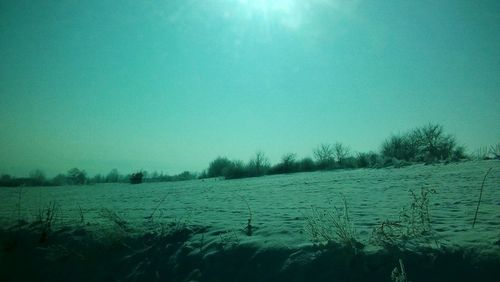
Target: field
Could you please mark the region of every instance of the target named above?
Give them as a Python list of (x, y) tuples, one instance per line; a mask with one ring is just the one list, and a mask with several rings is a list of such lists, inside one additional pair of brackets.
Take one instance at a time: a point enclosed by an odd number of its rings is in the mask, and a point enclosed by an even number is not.
[[(0, 273), (1, 281), (67, 280), (96, 281), (122, 280), (183, 281), (392, 281), (495, 281), (500, 275), (500, 162), (495, 160), (431, 165), (415, 165), (399, 168), (343, 170), (270, 176), (236, 180), (209, 179), (169, 183), (148, 183), (137, 185), (113, 184), (32, 188), (4, 188), (0, 190), (0, 214), (2, 247)], [(482, 189), (481, 201), (478, 210), (478, 200)]]

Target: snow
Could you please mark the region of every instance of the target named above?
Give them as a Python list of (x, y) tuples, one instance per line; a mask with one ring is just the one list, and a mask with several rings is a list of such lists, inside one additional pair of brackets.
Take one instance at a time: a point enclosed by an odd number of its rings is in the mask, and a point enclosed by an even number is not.
[[(283, 269), (280, 280), (301, 268), (322, 269), (318, 264), (323, 260), (350, 257), (340, 246), (321, 247), (312, 243), (304, 227), (312, 207), (330, 210), (343, 205), (342, 197), (346, 198), (352, 223), (359, 241), (366, 245), (365, 252), (380, 257), (380, 247), (372, 244), (370, 240), (374, 228), (386, 220), (395, 220), (403, 207), (408, 206), (411, 201), (410, 190), (417, 192), (423, 187), (436, 190), (436, 194), (430, 195), (430, 207), (431, 224), (440, 245), (429, 244), (429, 253), (438, 252), (434, 257), (461, 258), (469, 263), (462, 251), (439, 253), (440, 249), (471, 250), (497, 263), (500, 256), (500, 188), (500, 162), (495, 160), (431, 165), (417, 165), (401, 168), (343, 170), (270, 176), (236, 180), (207, 179), (182, 182), (133, 185), (119, 184), (32, 188), (0, 188), (0, 221), (5, 228), (19, 219), (34, 221), (43, 209), (55, 201), (57, 207), (53, 230), (71, 227), (95, 235), (86, 249), (91, 249), (105, 241), (103, 236), (112, 241), (127, 237), (131, 245), (139, 243), (129, 238), (138, 238), (143, 241), (151, 228), (191, 230), (179, 250), (190, 253), (204, 261), (204, 268), (178, 262), (190, 269), (181, 279), (216, 281), (214, 274), (209, 273), (221, 268), (219, 264), (245, 268), (230, 259), (252, 259), (264, 269), (256, 270), (261, 280), (275, 280), (278, 276), (264, 277), (266, 273), (276, 273), (276, 268)], [(397, 254), (386, 255), (391, 264), (387, 280), (393, 267), (397, 266), (397, 256), (410, 260), (410, 267), (416, 269), (415, 261), (431, 264), (428, 255), (407, 254), (399, 250)], [(471, 228), (483, 178), (488, 168), (493, 168), (486, 180), (476, 226)], [(120, 226), (102, 211), (110, 211), (125, 222)], [(374, 265), (371, 258), (363, 256), (363, 265)], [(252, 235), (247, 234), (247, 226), (251, 215)], [(145, 252), (141, 257), (153, 260), (154, 254)], [(224, 281), (232, 281), (228, 275), (218, 278)], [(68, 231), (58, 237), (67, 239)], [(232, 273), (238, 277), (242, 273)], [(330, 274), (330, 278), (338, 274)]]

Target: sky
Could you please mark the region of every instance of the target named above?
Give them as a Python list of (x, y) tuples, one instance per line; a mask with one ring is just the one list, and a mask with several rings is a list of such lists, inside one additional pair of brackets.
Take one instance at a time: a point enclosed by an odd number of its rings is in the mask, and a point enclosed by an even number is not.
[(500, 1), (426, 1), (252, 0), (75, 1), (71, 0), (53, 1), (0, 1), (0, 173), (27, 175), (32, 169), (41, 169), (51, 176), (77, 166), (90, 174), (106, 173), (115, 168), (124, 173), (141, 169), (175, 174), (185, 170), (202, 171), (217, 155), (247, 161), (258, 151), (263, 151), (274, 164), (283, 154), (291, 152), (300, 157), (312, 156), (312, 151), (318, 144), (341, 142), (349, 146), (352, 152), (378, 151), (382, 142), (388, 137), (431, 122), (440, 124), (470, 151), (500, 142)]

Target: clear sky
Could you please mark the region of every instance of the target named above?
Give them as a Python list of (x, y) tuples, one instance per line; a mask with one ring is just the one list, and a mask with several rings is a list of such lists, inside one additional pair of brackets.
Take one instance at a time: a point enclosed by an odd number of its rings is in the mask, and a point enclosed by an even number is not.
[(201, 171), (218, 155), (246, 161), (260, 149), (275, 163), (283, 153), (294, 152), (300, 157), (311, 156), (313, 148), (322, 143), (344, 142), (354, 151), (378, 150), (383, 140), (389, 136), (431, 122), (439, 123), (470, 150), (500, 142), (500, 1), (425, 1), (253, 0), (73, 1), (10, 1), (0, 0), (0, 172), (21, 176), (38, 167), (51, 175), (77, 166), (91, 173), (108, 173), (113, 167), (124, 173), (139, 169), (164, 171), (173, 174), (184, 170)]

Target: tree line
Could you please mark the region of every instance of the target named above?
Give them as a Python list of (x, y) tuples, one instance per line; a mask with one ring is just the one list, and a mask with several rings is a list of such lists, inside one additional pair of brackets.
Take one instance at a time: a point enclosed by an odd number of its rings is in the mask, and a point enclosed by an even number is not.
[(74, 185), (83, 185), (105, 183), (125, 183), (138, 184), (144, 182), (165, 182), (191, 180), (197, 178), (196, 174), (186, 171), (176, 175), (170, 175), (156, 172), (150, 173), (142, 170), (127, 174), (122, 174), (116, 169), (112, 169), (107, 175), (97, 174), (90, 178), (85, 170), (77, 168), (72, 168), (64, 174), (59, 174), (52, 178), (48, 178), (42, 170), (35, 170), (30, 173), (28, 177), (14, 177), (7, 174), (0, 175), (0, 187), (36, 186), (51, 186)]
[(353, 153), (349, 147), (339, 142), (331, 144), (321, 144), (313, 150), (313, 158), (308, 157), (300, 159), (293, 153), (285, 153), (277, 164), (271, 165), (263, 152), (257, 152), (253, 158), (246, 163), (240, 160), (231, 160), (226, 157), (219, 157), (212, 161), (207, 169), (201, 173), (200, 178), (221, 177), (228, 179), (278, 174), (349, 168), (378, 168), (392, 166), (399, 167), (415, 163), (430, 163), (442, 161), (459, 161), (467, 158), (464, 147), (458, 145), (455, 137), (444, 132), (443, 126), (436, 124), (427, 124), (402, 134), (392, 135), (382, 143), (380, 152), (363, 152)]
[[(218, 157), (209, 164), (208, 168), (199, 174), (186, 171), (176, 175), (170, 175), (156, 172), (150, 173), (142, 170), (127, 174), (120, 174), (117, 169), (113, 169), (107, 175), (98, 174), (92, 177), (88, 176), (85, 170), (74, 168), (70, 169), (66, 174), (59, 174), (49, 180), (41, 170), (32, 171), (28, 177), (14, 177), (5, 174), (0, 176), (0, 186), (44, 186), (77, 185), (104, 183), (130, 183), (135, 184), (145, 182), (165, 182), (220, 177), (227, 179), (231, 179), (290, 173), (351, 168), (377, 168), (393, 166), (399, 167), (415, 163), (425, 163), (459, 161), (470, 157), (466, 155), (464, 146), (459, 146), (454, 136), (445, 133), (442, 125), (430, 123), (404, 133), (393, 135), (383, 141), (379, 152), (359, 152), (353, 153), (350, 147), (342, 143), (338, 142), (331, 144), (321, 144), (315, 148), (312, 153), (313, 157), (298, 158), (295, 153), (285, 153), (277, 164), (272, 165), (263, 152), (259, 151), (247, 162), (239, 160), (232, 160), (226, 157)], [(479, 159), (493, 158), (499, 159), (500, 145), (495, 145), (485, 152)]]

